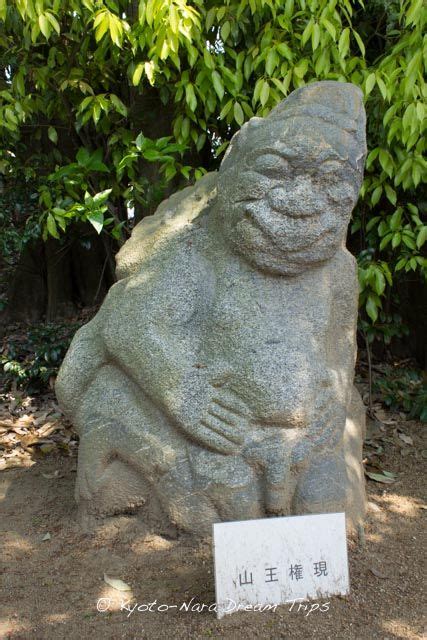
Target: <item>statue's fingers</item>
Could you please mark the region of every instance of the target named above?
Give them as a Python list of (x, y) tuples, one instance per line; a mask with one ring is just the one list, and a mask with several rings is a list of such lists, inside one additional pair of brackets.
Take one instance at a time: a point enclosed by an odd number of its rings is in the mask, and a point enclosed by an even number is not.
[(226, 424), (230, 426), (235, 426), (238, 419), (238, 416), (227, 409), (217, 404), (215, 404), (209, 408), (207, 413), (212, 416), (213, 416)]
[(201, 424), (211, 430), (217, 433), (227, 439), (237, 444), (241, 444), (244, 439), (244, 435), (243, 431), (239, 428), (235, 426), (230, 426), (226, 424), (222, 421), (214, 416), (208, 414), (201, 420)]
[(237, 453), (239, 450), (239, 446), (222, 435), (218, 433), (211, 428), (201, 423), (200, 423), (195, 427), (186, 428), (188, 435), (193, 437), (196, 442), (206, 446), (212, 450), (220, 453), (228, 455)]
[(248, 411), (246, 404), (242, 400), (229, 390), (222, 390), (221, 395), (218, 395), (213, 398), (212, 403), (221, 408), (235, 415), (240, 417), (244, 417), (247, 415)]

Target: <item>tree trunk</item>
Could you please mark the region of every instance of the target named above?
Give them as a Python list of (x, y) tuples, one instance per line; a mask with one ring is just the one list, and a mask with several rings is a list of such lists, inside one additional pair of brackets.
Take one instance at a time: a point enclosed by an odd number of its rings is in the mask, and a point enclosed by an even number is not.
[(9, 286), (7, 296), (8, 304), (1, 317), (4, 322), (26, 322), (53, 321), (60, 318), (72, 318), (81, 308), (100, 304), (109, 288), (114, 283), (114, 249), (110, 239), (93, 233), (85, 225), (77, 226), (64, 240), (60, 241), (50, 238), (45, 242), (40, 240), (27, 244), (21, 254), (12, 280)]

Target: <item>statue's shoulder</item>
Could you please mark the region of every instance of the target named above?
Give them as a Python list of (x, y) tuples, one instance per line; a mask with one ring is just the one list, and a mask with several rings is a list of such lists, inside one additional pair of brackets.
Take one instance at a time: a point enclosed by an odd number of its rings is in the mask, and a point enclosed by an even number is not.
[(207, 211), (216, 195), (217, 179), (217, 172), (207, 174), (194, 185), (177, 192), (161, 203), (154, 214), (145, 218), (134, 228), (131, 236), (116, 255), (117, 271), (118, 280), (135, 275), (157, 259), (161, 261), (167, 260), (167, 254), (172, 259), (181, 255), (188, 255), (187, 247), (191, 246), (193, 231), (198, 219)]
[(354, 281), (357, 276), (357, 262), (355, 258), (345, 246), (339, 248), (333, 257), (327, 262), (327, 269), (330, 275), (332, 285), (337, 287), (350, 286), (354, 284)]
[(350, 253), (346, 247), (342, 247), (337, 251), (335, 255), (330, 261), (328, 266), (330, 286), (333, 294), (333, 305), (335, 313), (339, 316), (343, 315), (352, 321), (357, 311), (359, 289), (357, 271), (357, 262), (354, 256)]

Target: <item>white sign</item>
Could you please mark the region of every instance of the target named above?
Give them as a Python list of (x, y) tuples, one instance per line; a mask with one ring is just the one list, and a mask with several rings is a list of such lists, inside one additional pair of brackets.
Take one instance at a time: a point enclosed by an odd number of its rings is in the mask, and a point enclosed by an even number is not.
[(345, 517), (344, 513), (327, 514), (272, 518), (213, 524), (217, 617), (240, 610), (263, 610), (263, 605), (275, 605), (340, 594), (344, 595), (349, 593), (349, 582)]

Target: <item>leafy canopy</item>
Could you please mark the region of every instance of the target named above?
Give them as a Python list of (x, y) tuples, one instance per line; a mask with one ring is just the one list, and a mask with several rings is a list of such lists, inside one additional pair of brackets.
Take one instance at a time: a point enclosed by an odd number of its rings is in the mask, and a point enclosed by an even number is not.
[[(362, 0), (225, 0), (218, 2), (175, 0), (0, 0), (0, 134), (1, 138), (0, 169), (7, 179), (37, 181), (39, 202), (37, 221), (44, 235), (60, 238), (75, 220), (88, 221), (99, 232), (108, 232), (121, 242), (129, 232), (128, 207), (149, 205), (154, 196), (145, 167), (156, 162), (160, 187), (172, 180), (198, 178), (220, 158), (233, 132), (254, 115), (265, 115), (294, 89), (314, 80), (350, 81), (361, 87), (367, 99), (369, 153), (366, 176), (352, 230), (359, 237), (361, 302), (372, 322), (383, 319), (381, 309), (385, 296), (402, 273), (411, 272), (427, 277), (426, 243), (427, 225), (422, 213), (421, 184), (426, 182), (425, 133), (427, 41), (424, 34), (427, 10), (422, 0), (373, 0), (364, 5)], [(152, 135), (155, 127), (143, 123), (144, 110), (168, 117), (168, 135)]]

